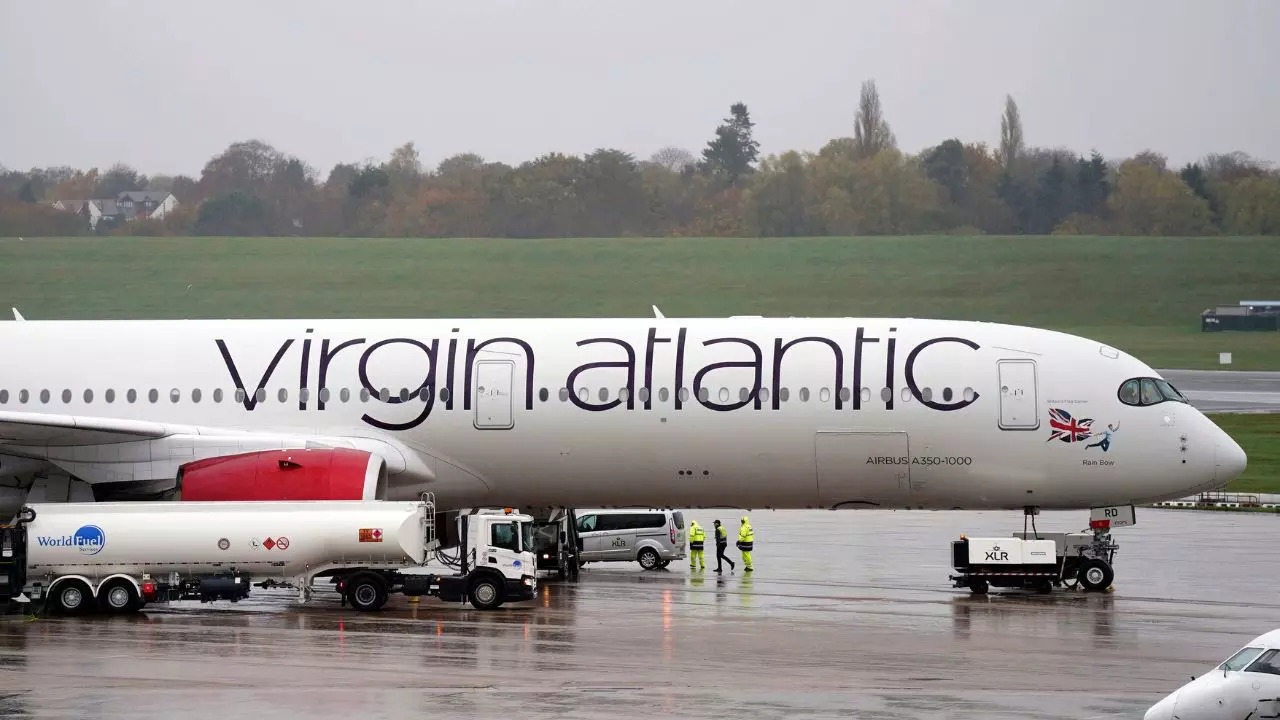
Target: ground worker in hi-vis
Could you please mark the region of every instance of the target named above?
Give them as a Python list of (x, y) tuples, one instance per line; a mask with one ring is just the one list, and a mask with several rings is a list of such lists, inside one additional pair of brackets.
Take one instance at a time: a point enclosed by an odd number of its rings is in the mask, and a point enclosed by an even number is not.
[(717, 565), (716, 572), (721, 574), (723, 563), (727, 562), (732, 569), (736, 567), (735, 563), (725, 554), (727, 547), (727, 531), (722, 525), (720, 519), (714, 520), (714, 536), (717, 554), (716, 557)]
[(691, 570), (696, 568), (697, 563), (701, 565), (701, 569), (705, 570), (704, 548), (705, 538), (705, 532), (701, 526), (695, 521), (690, 521), (690, 528), (689, 542), (690, 552), (690, 566)]
[(741, 520), (737, 543), (737, 547), (742, 553), (742, 558), (745, 566), (744, 571), (749, 573), (753, 570), (752, 566), (751, 553), (753, 549), (754, 539), (754, 533), (747, 516), (743, 516)]

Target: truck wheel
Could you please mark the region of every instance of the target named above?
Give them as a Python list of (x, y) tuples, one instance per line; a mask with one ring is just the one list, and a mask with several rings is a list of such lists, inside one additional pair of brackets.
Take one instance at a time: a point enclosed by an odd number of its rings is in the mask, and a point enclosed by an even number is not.
[(979, 578), (973, 578), (969, 580), (968, 585), (972, 593), (980, 595), (988, 593), (988, 583), (985, 579)]
[(93, 597), (89, 587), (83, 582), (79, 580), (68, 580), (58, 585), (57, 591), (51, 598), (57, 613), (71, 615), (87, 612)]
[(98, 596), (99, 606), (106, 612), (114, 614), (122, 614), (136, 611), (140, 605), (139, 598), (133, 586), (129, 581), (122, 579), (114, 579), (99, 589)]
[(644, 548), (638, 554), (637, 559), (642, 568), (646, 570), (655, 570), (659, 565), (661, 559), (657, 552), (651, 548)]
[(1114, 572), (1111, 566), (1103, 560), (1096, 558), (1089, 558), (1081, 566), (1078, 572), (1079, 582), (1085, 591), (1101, 591), (1109, 587), (1114, 579)]
[(388, 595), (384, 581), (377, 575), (366, 573), (360, 573), (347, 580), (345, 587), (347, 601), (357, 610), (368, 612), (379, 610), (386, 602)]
[(503, 603), (503, 591), (501, 583), (490, 576), (485, 575), (473, 581), (468, 593), (469, 600), (475, 608), (483, 610), (495, 609)]

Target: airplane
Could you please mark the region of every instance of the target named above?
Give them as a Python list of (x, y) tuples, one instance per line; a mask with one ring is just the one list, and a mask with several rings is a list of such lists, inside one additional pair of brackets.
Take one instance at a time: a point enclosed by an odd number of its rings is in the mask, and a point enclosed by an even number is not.
[(1280, 628), (1259, 636), (1222, 663), (1198, 678), (1194, 678), (1152, 706), (1144, 715), (1144, 720), (1235, 720), (1241, 718), (1263, 719), (1280, 717)]
[(502, 506), (533, 510), (579, 507), (645, 507), (807, 509), (1076, 509), (1161, 501), (1223, 487), (1247, 467), (1242, 448), (1149, 366), (1114, 347), (1060, 332), (998, 323), (900, 318), (666, 318), (655, 308), (655, 318), (436, 319), (14, 320), (0, 326), (0, 514), (29, 501), (352, 499), (415, 499), (430, 490), (440, 509)]

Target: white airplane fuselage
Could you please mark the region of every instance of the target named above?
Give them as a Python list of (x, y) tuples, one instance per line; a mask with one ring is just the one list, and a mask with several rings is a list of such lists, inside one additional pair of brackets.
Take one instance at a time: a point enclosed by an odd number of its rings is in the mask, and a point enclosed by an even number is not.
[[(1175, 400), (1136, 406), (1121, 402), (1118, 392), (1125, 380), (1160, 376), (1139, 360), (1088, 339), (1038, 329), (987, 323), (901, 319), (740, 318), (720, 319), (644, 319), (33, 321), (0, 323), (0, 412), (149, 421), (239, 431), (331, 437), (391, 438), (413, 456), (389, 481), (392, 500), (432, 490), (443, 508), (498, 504), (526, 507), (645, 506), (778, 508), (861, 507), (964, 509), (1073, 508), (1161, 500), (1223, 486), (1242, 471), (1246, 460), (1239, 446), (1194, 407)], [(0, 454), (37, 456), (41, 453), (0, 443)]]

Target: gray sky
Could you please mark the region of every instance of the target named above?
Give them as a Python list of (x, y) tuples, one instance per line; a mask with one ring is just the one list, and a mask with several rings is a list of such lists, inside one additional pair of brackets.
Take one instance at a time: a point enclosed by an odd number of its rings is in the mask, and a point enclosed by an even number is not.
[(748, 103), (763, 153), (818, 149), (832, 137), (852, 135), (859, 84), (874, 77), (900, 148), (912, 153), (950, 137), (996, 144), (1005, 93), (1020, 104), (1027, 144), (1098, 150), (1110, 158), (1156, 148), (1177, 165), (1208, 153), (1241, 150), (1268, 161), (1280, 161), (1280, 2), (1273, 0), (966, 0), (846, 0), (416, 1), (234, 0), (0, 0), (0, 164), (15, 169), (54, 165), (102, 168), (121, 160), (148, 174), (199, 174), (205, 161), (232, 142), (256, 137), (313, 165), (323, 178), (334, 163), (386, 157), (394, 147), (412, 139), (427, 167), (458, 151), (515, 164), (548, 151), (578, 153), (615, 146), (644, 158), (664, 144), (699, 152), (734, 101)]

